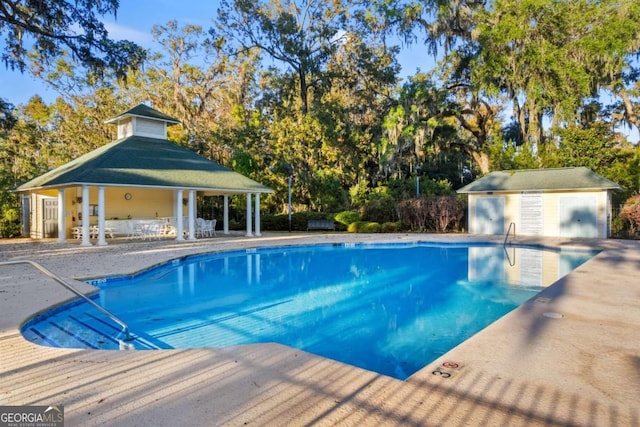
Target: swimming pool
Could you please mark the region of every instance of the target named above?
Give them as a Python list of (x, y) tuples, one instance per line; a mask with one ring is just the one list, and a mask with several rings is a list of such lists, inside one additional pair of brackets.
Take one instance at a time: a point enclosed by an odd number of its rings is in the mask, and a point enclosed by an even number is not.
[[(101, 291), (93, 297), (97, 302), (127, 322), (135, 338), (133, 345), (138, 349), (217, 347), (266, 342), (276, 342), (401, 379), (407, 377), (507, 313), (594, 255), (592, 251), (574, 251), (482, 244), (403, 243), (399, 244), (346, 244), (278, 247), (199, 255), (173, 261), (133, 276), (91, 280)], [(32, 342), (56, 347), (116, 349), (121, 328), (86, 303), (74, 302), (32, 319), (23, 326), (22, 335)]]

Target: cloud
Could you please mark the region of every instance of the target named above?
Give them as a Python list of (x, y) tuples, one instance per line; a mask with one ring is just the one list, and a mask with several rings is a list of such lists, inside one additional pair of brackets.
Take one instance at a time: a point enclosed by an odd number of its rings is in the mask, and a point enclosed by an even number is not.
[(134, 42), (139, 45), (147, 47), (153, 43), (153, 39), (150, 30), (146, 32), (141, 31), (114, 23), (105, 22), (104, 25), (108, 32), (111, 39), (118, 40), (126, 40)]

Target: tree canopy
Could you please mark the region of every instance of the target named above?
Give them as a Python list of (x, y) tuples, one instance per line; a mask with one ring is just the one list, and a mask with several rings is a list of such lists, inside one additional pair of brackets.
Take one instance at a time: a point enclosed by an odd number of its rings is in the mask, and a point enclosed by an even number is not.
[(28, 66), (28, 55), (32, 53), (39, 63), (47, 63), (63, 55), (65, 49), (77, 61), (99, 75), (108, 69), (113, 71), (118, 78), (124, 77), (129, 70), (137, 68), (145, 61), (146, 51), (132, 42), (111, 40), (99, 17), (108, 14), (116, 14), (119, 0), (78, 0), (71, 2), (64, 0), (0, 0), (0, 35), (4, 40), (4, 47), (2, 51), (1, 58), (5, 65), (13, 70), (24, 71)]
[[(169, 128), (171, 139), (277, 190), (261, 200), (267, 213), (286, 212), (288, 178), (291, 174), (294, 211), (325, 211), (357, 210), (363, 220), (398, 221), (400, 201), (418, 196), (443, 196), (491, 170), (583, 165), (621, 184), (625, 190), (615, 197), (617, 204), (640, 190), (640, 153), (637, 142), (627, 140), (624, 130), (638, 130), (640, 97), (638, 57), (640, 50), (640, 4), (633, 0), (611, 1), (569, 0), (481, 1), (391, 0), (363, 2), (352, 0), (223, 0), (218, 11), (211, 10), (212, 28), (174, 22), (158, 23), (151, 32), (158, 49), (148, 52), (144, 68), (121, 73), (106, 72), (98, 80), (92, 63), (105, 70), (114, 66), (99, 47), (106, 36), (96, 15), (116, 12), (117, 2), (49, 2), (50, 10), (42, 10), (44, 2), (1, 2), (1, 8), (38, 16), (30, 25), (61, 30), (62, 39), (32, 36), (36, 47), (53, 45), (41, 52), (45, 59), (59, 59), (41, 78), (59, 90), (60, 98), (49, 104), (36, 96), (25, 105), (0, 105), (0, 188), (7, 189), (50, 168), (66, 162), (113, 139), (113, 131), (103, 121), (143, 101), (180, 120), (183, 125)], [(436, 55), (436, 67), (410, 75), (401, 75), (397, 57), (403, 45), (423, 46), (423, 55)], [(20, 44), (14, 54), (5, 50), (5, 64), (17, 69), (28, 57)], [(103, 60), (83, 62), (66, 41), (88, 45), (89, 53)], [(28, 35), (28, 29), (0, 21), (0, 33)], [(73, 23), (87, 25), (83, 36), (66, 40)], [(16, 198), (4, 191), (0, 205), (19, 209)], [(232, 198), (232, 204), (242, 213), (244, 201)], [(81, 61), (70, 61), (62, 52), (66, 50)], [(79, 18), (81, 9), (94, 12), (87, 18)]]

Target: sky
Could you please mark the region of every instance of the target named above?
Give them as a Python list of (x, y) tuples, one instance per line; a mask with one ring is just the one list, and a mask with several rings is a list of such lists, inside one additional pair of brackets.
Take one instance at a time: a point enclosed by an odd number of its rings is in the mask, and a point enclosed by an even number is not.
[[(116, 17), (111, 15), (102, 18), (111, 38), (130, 40), (144, 47), (153, 48), (153, 40), (151, 34), (151, 30), (154, 25), (162, 24), (175, 19), (180, 26), (188, 24), (202, 26), (205, 30), (211, 27), (219, 2), (215, 0), (181, 0), (177, 2), (173, 0), (125, 0), (121, 2)], [(57, 95), (55, 91), (26, 72), (22, 74), (18, 71), (10, 71), (0, 64), (0, 97), (15, 105), (24, 104), (34, 95), (39, 95), (48, 103), (53, 102)], [(404, 48), (398, 60), (402, 66), (402, 76), (413, 75), (418, 68), (425, 72), (434, 66), (434, 59), (426, 51), (424, 46), (415, 45), (410, 48)]]

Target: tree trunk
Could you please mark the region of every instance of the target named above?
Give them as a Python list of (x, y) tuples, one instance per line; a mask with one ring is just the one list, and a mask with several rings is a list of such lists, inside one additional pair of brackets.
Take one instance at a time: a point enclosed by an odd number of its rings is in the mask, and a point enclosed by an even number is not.
[(298, 72), (300, 81), (300, 89), (301, 109), (302, 116), (306, 116), (308, 111), (308, 88), (306, 80), (306, 69), (302, 65), (298, 68)]
[(625, 110), (625, 116), (626, 120), (630, 125), (635, 126), (637, 130), (640, 130), (640, 120), (637, 113), (635, 112), (633, 104), (628, 94), (624, 88), (617, 93), (622, 99)]
[(490, 172), (490, 162), (488, 153), (479, 152), (473, 151), (471, 154), (474, 160), (480, 169), (481, 172), (484, 176)]

